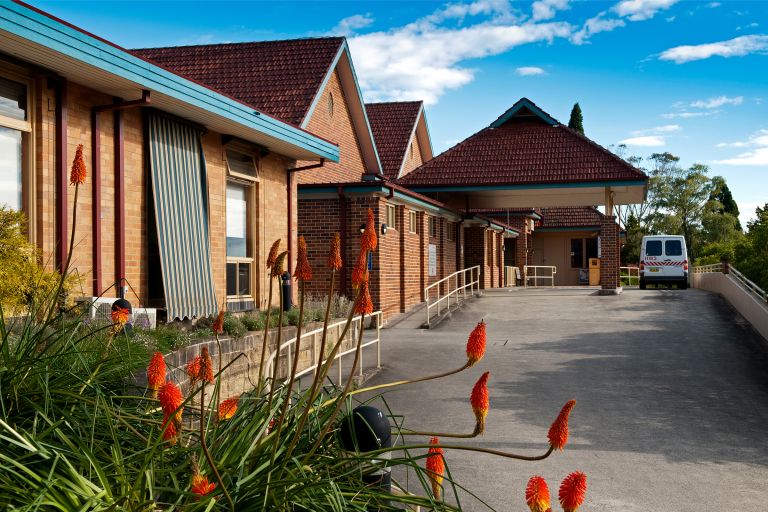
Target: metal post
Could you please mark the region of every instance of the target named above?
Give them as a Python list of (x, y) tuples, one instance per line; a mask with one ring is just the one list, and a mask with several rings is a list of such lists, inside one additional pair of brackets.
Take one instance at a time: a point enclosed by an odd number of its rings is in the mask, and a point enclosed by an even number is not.
[(381, 312), (377, 316), (376, 328), (377, 334), (377, 344), (376, 342), (377, 350), (377, 368), (381, 368), (381, 339), (380, 335), (381, 327)]

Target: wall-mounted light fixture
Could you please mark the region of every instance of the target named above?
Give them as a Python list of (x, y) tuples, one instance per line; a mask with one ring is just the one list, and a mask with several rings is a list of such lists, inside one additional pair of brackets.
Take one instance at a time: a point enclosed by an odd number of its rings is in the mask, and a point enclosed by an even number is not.
[(362, 225), (361, 223), (359, 230), (361, 234), (364, 233), (366, 226), (366, 225), (364, 222)]
[(382, 236), (386, 235), (388, 228), (387, 224), (386, 223), (382, 223), (381, 226), (381, 232)]

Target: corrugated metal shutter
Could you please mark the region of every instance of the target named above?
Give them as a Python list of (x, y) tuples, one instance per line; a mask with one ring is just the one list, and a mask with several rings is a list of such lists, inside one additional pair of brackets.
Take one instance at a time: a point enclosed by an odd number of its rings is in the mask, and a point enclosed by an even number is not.
[(194, 127), (151, 112), (148, 116), (149, 153), (154, 204), (163, 281), (168, 319), (191, 317), (215, 314), (217, 309), (211, 261), (208, 216), (207, 177), (200, 132)]

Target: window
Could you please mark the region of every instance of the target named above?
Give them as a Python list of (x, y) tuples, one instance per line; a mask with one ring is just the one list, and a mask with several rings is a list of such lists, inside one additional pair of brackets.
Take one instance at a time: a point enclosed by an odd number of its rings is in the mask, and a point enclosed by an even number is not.
[(570, 253), (571, 259), (570, 268), (585, 268), (584, 255), (584, 239), (580, 238), (571, 239), (571, 251)]
[(388, 228), (397, 230), (396, 221), (396, 209), (395, 205), (388, 204), (386, 207), (386, 223)]
[(31, 127), (28, 94), (29, 85), (22, 79), (16, 80), (0, 75), (0, 204), (21, 211), (25, 211), (29, 216), (31, 213), (27, 198), (32, 196), (29, 192), (25, 194), (25, 182), (29, 173), (25, 172), (29, 161), (29, 140), (31, 136)]
[(408, 155), (409, 153), (409, 159), (413, 159), (413, 150), (414, 150), (413, 146), (413, 142), (411, 142), (411, 143), (409, 146), (409, 150)]
[(429, 234), (430, 237), (437, 237), (438, 235), (437, 222), (437, 218), (432, 216), (430, 216), (428, 220)]
[(333, 117), (334, 111), (334, 101), (333, 94), (329, 92), (328, 99), (328, 103), (327, 107), (328, 109), (328, 113), (330, 117)]
[(455, 241), (456, 239), (456, 223), (452, 222), (448, 222), (447, 225), (447, 240), (450, 241)]
[(249, 181), (256, 181), (258, 178), (258, 173), (256, 163), (252, 153), (247, 148), (241, 148), (238, 144), (227, 145), (225, 152), (226, 162), (229, 175), (235, 177)]
[(409, 232), (412, 233), (417, 233), (417, 212), (413, 210), (409, 211)]
[(665, 256), (682, 256), (683, 253), (681, 241), (679, 240), (665, 240)]
[(248, 219), (253, 188), (251, 185), (233, 181), (228, 181), (226, 191), (226, 238), (227, 272), (226, 278), (227, 290), (227, 296), (234, 297), (251, 296), (252, 278), (251, 266), (253, 262), (251, 248), (251, 240)]
[(646, 256), (662, 256), (662, 240), (648, 240), (646, 243)]

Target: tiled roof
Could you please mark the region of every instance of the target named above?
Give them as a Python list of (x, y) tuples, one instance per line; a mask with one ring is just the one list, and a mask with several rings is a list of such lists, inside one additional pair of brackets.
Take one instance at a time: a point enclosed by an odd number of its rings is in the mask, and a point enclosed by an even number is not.
[(600, 226), (604, 216), (600, 211), (593, 207), (550, 207), (541, 209), (542, 220), (536, 223), (536, 228), (543, 229), (571, 228), (578, 227), (592, 228)]
[(411, 172), (398, 181), (405, 186), (455, 186), (549, 184), (609, 181), (631, 181), (647, 179), (646, 175), (592, 141), (562, 125), (550, 125), (535, 117), (511, 118), (500, 126), (485, 128)]
[(319, 88), (345, 38), (333, 37), (242, 43), (135, 49), (132, 53), (229, 95), (250, 105), (259, 110), (296, 125), (301, 125)]
[(402, 166), (414, 127), (417, 121), (422, 102), (418, 101), (411, 102), (398, 102), (370, 103), (365, 105), (368, 118), (374, 138), (384, 174), (387, 179), (396, 179)]

